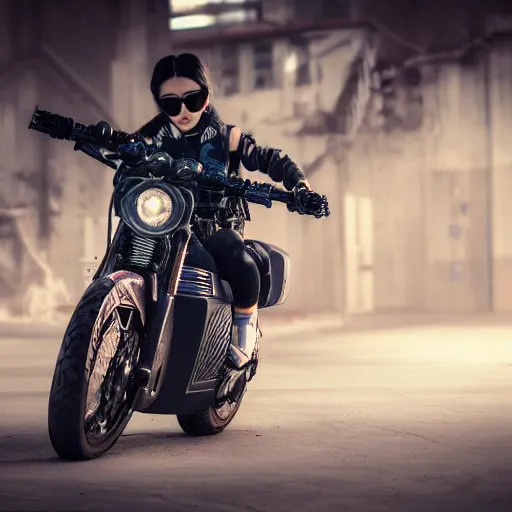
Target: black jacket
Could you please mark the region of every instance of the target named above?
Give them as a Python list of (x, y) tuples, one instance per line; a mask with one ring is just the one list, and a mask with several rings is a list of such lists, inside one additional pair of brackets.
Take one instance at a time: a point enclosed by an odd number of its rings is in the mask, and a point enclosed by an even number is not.
[(259, 171), (268, 175), (274, 182), (283, 184), (287, 190), (291, 190), (300, 180), (305, 179), (304, 173), (289, 157), (280, 155), (281, 150), (259, 146), (250, 134), (242, 133), (238, 148), (234, 151), (229, 150), (230, 133), (233, 126), (224, 124), (214, 110), (210, 106), (202, 116), (196, 128), (189, 133), (183, 134), (172, 124), (166, 114), (160, 114), (154, 118), (140, 129), (139, 133), (146, 138), (150, 138), (159, 148), (167, 152), (174, 158), (186, 157), (195, 159), (211, 172), (227, 173), (227, 175), (238, 175), (241, 163), (248, 171)]

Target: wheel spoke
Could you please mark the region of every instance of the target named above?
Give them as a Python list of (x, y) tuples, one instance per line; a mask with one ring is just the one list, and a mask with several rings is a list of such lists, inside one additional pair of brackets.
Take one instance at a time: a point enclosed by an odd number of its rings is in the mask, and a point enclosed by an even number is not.
[[(88, 400), (88, 405), (84, 423), (87, 439), (92, 443), (98, 443), (111, 432), (126, 414), (131, 405), (130, 399), (134, 391), (133, 386), (133, 380), (138, 350), (137, 335), (133, 328), (133, 310), (129, 310), (128, 315), (123, 315), (116, 309), (110, 320), (111, 324), (104, 332), (95, 362), (99, 363), (104, 362), (104, 358), (98, 356), (105, 342), (109, 358), (108, 365), (104, 374), (97, 389), (93, 393), (92, 399)], [(89, 387), (95, 375), (95, 365), (91, 370), (91, 379)], [(116, 340), (110, 339), (113, 334)], [(88, 389), (88, 398), (91, 390)]]

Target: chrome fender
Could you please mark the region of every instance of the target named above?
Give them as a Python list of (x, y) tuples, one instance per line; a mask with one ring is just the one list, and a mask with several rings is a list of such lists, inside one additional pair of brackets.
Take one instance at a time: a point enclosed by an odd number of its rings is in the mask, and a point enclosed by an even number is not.
[(94, 328), (99, 330), (106, 320), (113, 312), (118, 307), (124, 307), (137, 310), (139, 313), (144, 327), (146, 323), (145, 298), (145, 283), (143, 277), (135, 273), (127, 271), (117, 271), (104, 277), (113, 281), (115, 285), (105, 298), (99, 312)]

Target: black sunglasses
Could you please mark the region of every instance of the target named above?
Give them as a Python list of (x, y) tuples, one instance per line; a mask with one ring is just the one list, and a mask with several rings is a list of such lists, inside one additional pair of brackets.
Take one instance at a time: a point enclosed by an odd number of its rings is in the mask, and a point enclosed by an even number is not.
[(179, 97), (175, 95), (167, 95), (159, 99), (159, 103), (162, 110), (168, 115), (174, 117), (174, 116), (179, 116), (183, 103), (189, 112), (194, 113), (202, 109), (208, 97), (208, 90), (200, 89), (202, 90), (185, 93), (183, 97)]

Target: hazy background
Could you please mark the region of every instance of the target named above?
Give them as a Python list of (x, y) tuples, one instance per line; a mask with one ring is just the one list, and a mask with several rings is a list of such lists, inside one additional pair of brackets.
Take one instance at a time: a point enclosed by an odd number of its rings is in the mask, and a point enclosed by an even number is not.
[[(285, 512), (361, 511), (366, 512), (512, 512), (511, 424), (512, 290), (512, 144), (512, 7), (511, 2), (472, 0), (279, 1), (173, 2), (172, 18), (168, 0), (0, 0), (0, 358), (0, 510), (181, 510)], [(214, 103), (224, 119), (254, 133), (259, 142), (283, 149), (304, 168), (314, 188), (329, 197), (332, 215), (322, 221), (290, 214), (281, 203), (269, 209), (254, 205), (247, 235), (275, 243), (290, 252), (294, 263), (290, 299), (262, 322), (262, 363), (235, 420), (222, 435), (203, 438), (186, 437), (172, 416), (135, 414), (123, 436), (108, 455), (88, 464), (62, 464), (57, 460), (47, 434), (48, 395), (66, 321), (104, 252), (113, 171), (73, 149), (72, 142), (54, 140), (27, 129), (35, 105), (87, 124), (105, 120), (122, 130), (133, 131), (156, 114), (148, 86), (153, 66), (165, 54), (194, 50), (209, 63), (215, 84)]]
[(65, 316), (79, 298), (105, 248), (107, 207), (112, 187), (112, 170), (75, 151), (71, 142), (54, 140), (26, 129), (36, 105), (87, 124), (103, 119), (122, 130), (134, 130), (156, 114), (148, 86), (152, 68), (160, 56), (193, 50), (209, 64), (215, 84), (213, 101), (225, 121), (253, 132), (259, 142), (283, 149), (304, 168), (314, 188), (329, 197), (332, 216), (319, 220), (292, 215), (279, 203), (269, 210), (256, 205), (246, 234), (278, 245), (289, 251), (294, 262), (290, 300), (279, 310), (290, 313), (340, 312), (347, 314), (382, 312), (487, 312), (512, 310), (512, 242), (510, 194), (512, 183), (512, 7), (506, 1), (308, 0), (215, 1), (121, 0), (114, 1), (4, 0), (0, 1), (0, 145), (2, 186), (0, 190), (0, 311), (3, 316), (54, 321), (61, 310)]

